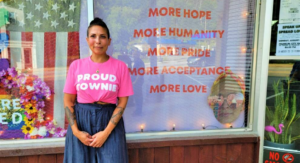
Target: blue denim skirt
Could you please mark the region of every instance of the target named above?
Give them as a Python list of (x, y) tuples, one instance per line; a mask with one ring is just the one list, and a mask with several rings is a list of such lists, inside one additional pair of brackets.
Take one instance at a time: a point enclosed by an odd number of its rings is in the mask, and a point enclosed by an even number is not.
[[(118, 123), (105, 142), (100, 148), (96, 148), (84, 145), (78, 138), (73, 135), (70, 125), (68, 128), (65, 144), (64, 159), (64, 163), (128, 163), (128, 157), (123, 117)], [(88, 133), (92, 136), (98, 132), (104, 130), (108, 124), (115, 108), (117, 108), (115, 104), (104, 105), (98, 104), (85, 104), (79, 103), (75, 105), (76, 118), (79, 131), (84, 131)]]

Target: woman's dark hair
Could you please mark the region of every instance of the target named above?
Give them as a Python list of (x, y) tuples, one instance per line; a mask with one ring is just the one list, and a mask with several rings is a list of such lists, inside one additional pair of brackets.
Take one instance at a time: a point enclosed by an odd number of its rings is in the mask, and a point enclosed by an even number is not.
[(95, 25), (99, 26), (104, 27), (102, 28), (106, 29), (108, 37), (109, 39), (110, 37), (110, 33), (108, 28), (105, 22), (101, 19), (97, 17), (95, 18), (93, 18), (95, 19), (91, 21), (87, 30), (87, 36), (88, 38), (89, 30), (92, 26), (97, 26)]

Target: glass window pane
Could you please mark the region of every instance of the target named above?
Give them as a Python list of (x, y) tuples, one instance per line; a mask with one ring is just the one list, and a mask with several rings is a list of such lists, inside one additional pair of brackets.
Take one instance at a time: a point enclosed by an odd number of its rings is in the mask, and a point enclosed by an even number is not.
[(8, 0), (1, 2), (0, 10), (0, 25), (1, 29), (0, 42), (0, 51), (1, 55), (0, 64), (0, 139), (30, 139), (54, 137), (61, 137), (65, 136), (67, 124), (63, 107), (63, 94), (62, 90), (64, 86), (67, 70), (70, 63), (79, 57), (79, 31), (81, 7), (86, 7), (86, 3), (81, 6), (80, 0), (68, 1), (50, 1), (28, 0), (24, 1)]
[(253, 52), (255, 5), (256, 0), (234, 1), (216, 1), (202, 0), (182, 1), (172, 0), (142, 1), (136, 0), (122, 1), (94, 0), (94, 15), (101, 18), (107, 23), (111, 33), (112, 41), (108, 54), (125, 62), (130, 71), (135, 93), (129, 100), (127, 108), (124, 114), (127, 133), (138, 132), (142, 126), (144, 131), (168, 131), (173, 129), (180, 130), (193, 130), (208, 129), (241, 128), (248, 126), (248, 118), (252, 62)]
[(300, 132), (299, 126), (300, 110), (299, 111), (300, 101), (299, 99), (300, 95), (300, 75), (299, 71), (300, 65), (300, 32), (300, 17), (299, 13), (300, 9), (300, 0), (290, 1), (283, 0), (281, 1), (274, 1), (272, 24), (271, 43), (269, 67), (267, 91), (266, 104), (265, 138), (264, 143), (264, 160), (272, 161), (299, 162), (299, 152), (300, 148), (299, 144)]

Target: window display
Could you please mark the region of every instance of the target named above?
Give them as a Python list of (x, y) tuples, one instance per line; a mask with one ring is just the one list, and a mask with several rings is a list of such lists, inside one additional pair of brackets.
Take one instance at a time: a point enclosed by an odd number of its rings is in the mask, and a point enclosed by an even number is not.
[(71, 2), (67, 1), (37, 1), (39, 0), (23, 1), (8, 0), (1, 2), (0, 13), (6, 13), (4, 21), (1, 17), (0, 45), (1, 49), (0, 94), (0, 139), (35, 139), (49, 137), (65, 137), (66, 129), (65, 115), (63, 107), (63, 94), (62, 89), (64, 85), (68, 67), (75, 59), (79, 58), (79, 32), (81, 5), (80, 0), (76, 0)]

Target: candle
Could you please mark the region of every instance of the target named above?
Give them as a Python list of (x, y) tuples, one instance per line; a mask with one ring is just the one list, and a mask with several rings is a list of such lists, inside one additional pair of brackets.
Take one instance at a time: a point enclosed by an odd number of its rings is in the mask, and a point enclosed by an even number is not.
[(175, 124), (173, 124), (173, 129), (171, 130), (175, 131)]
[(142, 125), (139, 127), (141, 128), (141, 132), (143, 132), (144, 126)]
[(204, 130), (205, 129), (205, 125), (203, 123), (202, 125), (202, 129)]

